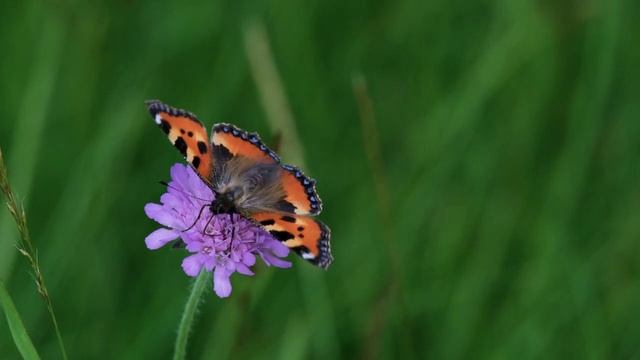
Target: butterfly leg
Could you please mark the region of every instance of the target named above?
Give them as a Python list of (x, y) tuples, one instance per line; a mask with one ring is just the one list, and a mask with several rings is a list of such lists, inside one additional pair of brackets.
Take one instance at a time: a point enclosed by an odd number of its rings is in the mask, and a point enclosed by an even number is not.
[(232, 234), (231, 238), (232, 240), (235, 236), (235, 223), (234, 219), (233, 214), (229, 214), (231, 223), (232, 223)]
[(212, 220), (215, 215), (213, 214), (212, 214), (205, 225), (204, 230), (204, 234), (207, 235), (214, 235), (214, 233), (209, 233), (208, 234), (207, 229)]

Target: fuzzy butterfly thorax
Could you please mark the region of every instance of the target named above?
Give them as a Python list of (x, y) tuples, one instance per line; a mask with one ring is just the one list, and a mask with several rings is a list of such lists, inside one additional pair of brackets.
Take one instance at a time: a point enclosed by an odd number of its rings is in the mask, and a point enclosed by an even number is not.
[(233, 202), (236, 208), (249, 213), (268, 210), (277, 207), (279, 202), (284, 198), (285, 192), (280, 181), (279, 174), (280, 170), (277, 164), (267, 164), (254, 161), (243, 156), (236, 156), (229, 160), (219, 171), (219, 176), (213, 176), (212, 186), (221, 197), (226, 198)]
[(212, 213), (237, 213), (261, 226), (273, 236), (307, 260), (325, 269), (330, 265), (333, 260), (330, 247), (330, 231), (328, 227), (313, 217), (322, 211), (322, 203), (316, 191), (316, 182), (294, 166), (281, 163), (279, 156), (262, 142), (257, 133), (249, 133), (231, 124), (215, 124), (208, 142), (206, 129), (193, 113), (168, 106), (159, 101), (155, 100), (146, 102), (151, 115), (173, 144), (196, 171), (200, 177), (216, 194), (216, 199), (210, 206)]
[(208, 206), (213, 214), (231, 214), (238, 213), (234, 198), (233, 197), (233, 193), (218, 193), (214, 201)]

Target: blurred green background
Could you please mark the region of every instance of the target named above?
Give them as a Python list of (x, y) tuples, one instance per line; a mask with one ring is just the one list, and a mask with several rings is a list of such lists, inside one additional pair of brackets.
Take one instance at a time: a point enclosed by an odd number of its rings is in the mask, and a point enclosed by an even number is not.
[[(2, 57), (0, 69), (0, 140), (13, 186), (26, 207), (32, 235), (71, 359), (169, 358), (190, 282), (180, 268), (183, 250), (147, 251), (143, 238), (157, 226), (142, 213), (144, 204), (158, 199), (171, 164), (182, 160), (150, 118), (142, 101), (155, 98), (196, 113), (207, 126), (226, 120), (269, 139), (274, 135), (248, 55), (247, 32), (262, 23), (274, 56), (256, 59), (276, 66), (304, 151), (306, 172), (316, 178), (326, 208), (320, 218), (332, 227), (335, 264), (325, 273), (295, 258), (291, 271), (259, 267), (256, 277), (233, 276), (233, 296), (221, 300), (211, 293), (203, 304), (188, 352), (192, 359), (257, 358), (424, 358), (447, 359), (476, 358), (640, 358), (640, 45), (640, 3), (632, 0), (358, 1), (193, 1), (31, 1), (0, 3)], [(12, 220), (4, 209), (0, 214), (0, 279), (4, 280), (43, 359), (60, 358), (54, 333), (25, 261), (12, 246), (18, 237)], [(19, 358), (3, 317), (0, 323), (0, 359)], [(368, 85), (352, 88), (357, 73)]]

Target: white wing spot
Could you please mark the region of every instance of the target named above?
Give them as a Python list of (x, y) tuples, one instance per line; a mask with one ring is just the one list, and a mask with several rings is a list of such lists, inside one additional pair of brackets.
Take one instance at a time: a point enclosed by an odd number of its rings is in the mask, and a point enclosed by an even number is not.
[(159, 125), (161, 124), (161, 122), (162, 118), (161, 118), (160, 114), (156, 114), (155, 119), (155, 123)]
[(310, 253), (305, 252), (301, 254), (304, 259), (312, 259), (316, 257), (314, 255)]

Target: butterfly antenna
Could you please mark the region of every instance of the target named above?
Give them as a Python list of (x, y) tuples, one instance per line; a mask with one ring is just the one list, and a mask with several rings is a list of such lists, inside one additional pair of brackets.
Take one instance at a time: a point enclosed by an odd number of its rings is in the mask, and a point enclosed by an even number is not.
[[(181, 231), (184, 232), (191, 230), (196, 224), (200, 218), (204, 209), (209, 205), (206, 204), (202, 206), (197, 217), (191, 226), (184, 230)], [(206, 232), (206, 227), (210, 223), (206, 223), (208, 224), (205, 226), (205, 230)]]
[(209, 202), (212, 200), (203, 199), (195, 196), (189, 193), (179, 189), (171, 185), (164, 181), (159, 181), (160, 184), (166, 187), (182, 193), (187, 196), (191, 197), (195, 199), (207, 202)]

